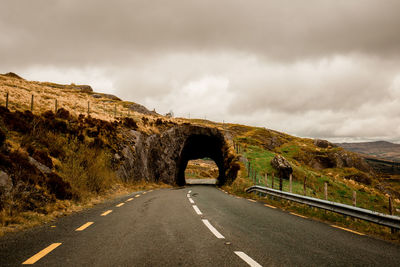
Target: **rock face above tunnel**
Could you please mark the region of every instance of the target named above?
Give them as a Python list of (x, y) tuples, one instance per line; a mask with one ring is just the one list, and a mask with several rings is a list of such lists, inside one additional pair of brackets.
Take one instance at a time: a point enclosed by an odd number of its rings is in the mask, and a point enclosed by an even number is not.
[(151, 182), (162, 182), (177, 185), (185, 185), (184, 172), (189, 160), (208, 157), (214, 160), (219, 169), (219, 175), (217, 183), (220, 185), (233, 182), (236, 177), (239, 167), (237, 161), (237, 157), (229, 146), (224, 136), (218, 129), (184, 124), (172, 128), (161, 134), (147, 136), (135, 131), (130, 131), (131, 145), (126, 146), (123, 150), (124, 163), (120, 166), (119, 173), (125, 180), (133, 179), (137, 180), (144, 179)]

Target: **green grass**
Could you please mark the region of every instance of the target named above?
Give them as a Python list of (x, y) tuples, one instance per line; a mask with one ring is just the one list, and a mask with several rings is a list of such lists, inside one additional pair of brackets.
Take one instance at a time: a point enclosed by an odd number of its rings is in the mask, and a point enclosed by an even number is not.
[[(349, 205), (353, 205), (353, 191), (356, 191), (357, 197), (357, 207), (363, 208), (388, 214), (388, 199), (384, 196), (380, 194), (367, 193), (365, 190), (349, 186), (339, 179), (335, 179), (323, 173), (331, 172), (335, 174), (340, 174), (342, 178), (347, 173), (354, 171), (350, 169), (330, 169), (325, 172), (319, 172), (303, 164), (298, 163), (294, 158), (300, 152), (300, 147), (293, 144), (283, 145), (275, 150), (283, 155), (292, 164), (293, 172), (292, 193), (304, 195), (303, 183), (306, 176), (306, 195), (321, 199), (325, 199), (324, 188), (324, 183), (328, 182), (328, 200)], [(275, 177), (277, 172), (271, 165), (271, 161), (274, 157), (275, 153), (254, 145), (248, 145), (252, 142), (251, 138), (245, 137), (237, 140), (246, 142), (246, 148), (242, 154), (250, 163), (251, 169), (250, 178), (247, 174), (249, 170), (243, 171), (245, 177), (250, 183), (269, 187), (272, 188), (272, 173), (275, 173), (274, 182), (274, 189), (279, 189), (279, 177)], [(289, 181), (283, 179), (283, 191), (289, 192)], [(254, 169), (256, 173), (256, 182), (254, 182)], [(266, 172), (268, 176), (266, 185), (265, 177)], [(249, 164), (244, 164), (247, 169)]]

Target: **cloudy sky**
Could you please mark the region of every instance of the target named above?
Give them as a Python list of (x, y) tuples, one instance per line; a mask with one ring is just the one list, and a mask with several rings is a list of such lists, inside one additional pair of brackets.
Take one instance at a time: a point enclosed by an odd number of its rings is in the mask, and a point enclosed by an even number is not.
[(111, 93), (124, 99), (140, 103), (161, 113), (173, 110), (176, 116), (203, 118), (261, 126), (300, 136), (325, 138), (332, 141), (353, 140), (389, 140), (400, 142), (400, 1), (376, 0), (147, 0), (140, 1), (128, 0), (2, 0), (0, 4), (0, 73), (12, 71), (30, 80), (91, 84), (95, 91)]

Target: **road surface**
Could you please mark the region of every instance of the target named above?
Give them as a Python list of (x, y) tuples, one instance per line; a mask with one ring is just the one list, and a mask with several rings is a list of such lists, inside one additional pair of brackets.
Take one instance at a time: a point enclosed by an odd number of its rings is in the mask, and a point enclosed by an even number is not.
[(318, 222), (227, 194), (213, 186), (196, 185), (172, 189), (164, 189), (133, 194), (98, 205), (89, 210), (61, 218), (57, 222), (19, 233), (9, 234), (0, 239), (0, 266), (19, 266), (24, 263), (40, 266), (322, 266), (346, 266), (350, 265), (365, 266), (400, 266), (400, 246), (366, 236), (362, 236)]

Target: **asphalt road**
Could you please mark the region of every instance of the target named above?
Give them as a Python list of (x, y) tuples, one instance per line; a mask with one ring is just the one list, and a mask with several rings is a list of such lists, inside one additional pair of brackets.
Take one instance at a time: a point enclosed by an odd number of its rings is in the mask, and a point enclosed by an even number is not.
[(304, 218), (276, 209), (226, 194), (212, 186), (199, 185), (176, 189), (164, 189), (134, 194), (98, 205), (89, 210), (59, 219), (56, 223), (42, 226), (23, 232), (6, 235), (0, 239), (0, 266), (17, 266), (23, 263), (32, 263), (39, 266), (250, 266), (318, 266), (322, 265), (341, 266), (355, 265), (360, 266), (400, 266), (400, 246), (333, 227), (329, 225)]

